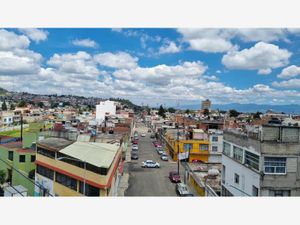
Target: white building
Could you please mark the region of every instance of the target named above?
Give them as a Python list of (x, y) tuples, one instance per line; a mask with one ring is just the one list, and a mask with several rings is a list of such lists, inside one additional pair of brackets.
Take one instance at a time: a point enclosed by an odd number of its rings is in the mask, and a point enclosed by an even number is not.
[(103, 101), (98, 105), (96, 105), (96, 120), (100, 123), (102, 123), (105, 118), (106, 115), (115, 115), (116, 113), (116, 103), (113, 101), (112, 101), (106, 100), (108, 101)]
[(209, 149), (209, 153), (210, 151), (208, 162), (211, 163), (221, 163), (222, 161), (223, 140), (223, 131), (219, 130), (208, 129), (209, 137), (209, 143), (210, 141)]

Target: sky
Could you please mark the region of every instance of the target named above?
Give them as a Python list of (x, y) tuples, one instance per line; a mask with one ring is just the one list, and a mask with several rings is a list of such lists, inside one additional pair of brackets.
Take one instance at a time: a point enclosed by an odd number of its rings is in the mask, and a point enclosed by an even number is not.
[(38, 94), (70, 94), (82, 96), (90, 96), (106, 98), (117, 97), (129, 99), (136, 104), (154, 106), (162, 104), (167, 107), (182, 105), (200, 104), (201, 100), (209, 99), (215, 104), (238, 103), (274, 104), (300, 104), (300, 29), (261, 29), (238, 29), (234, 28), (230, 29), (190, 29), (186, 28), (174, 29), (127, 29), (89, 28), (76, 29), (72, 28), (52, 29), (43, 28), (41, 29), (31, 28), (29, 29), (0, 29), (0, 86), (10, 91), (22, 91)]

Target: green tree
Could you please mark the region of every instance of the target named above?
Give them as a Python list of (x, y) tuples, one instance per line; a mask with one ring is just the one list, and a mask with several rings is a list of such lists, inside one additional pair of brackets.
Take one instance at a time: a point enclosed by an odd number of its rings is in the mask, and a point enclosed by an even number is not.
[(162, 116), (164, 119), (166, 117), (165, 112), (165, 110), (161, 104), (158, 111), (158, 115)]
[(5, 182), (6, 180), (6, 172), (4, 170), (0, 170), (0, 196), (3, 196), (3, 191), (4, 193), (2, 186)]
[(209, 116), (209, 110), (208, 109), (204, 109), (203, 115), (204, 114), (205, 116)]
[(254, 120), (255, 119), (260, 119), (260, 116), (262, 113), (258, 111), (253, 115)]
[(185, 109), (185, 113), (188, 114), (191, 112), (188, 108), (186, 111)]
[(10, 105), (10, 110), (14, 110), (15, 108), (15, 106), (12, 102)]
[(43, 108), (44, 107), (44, 103), (42, 102), (38, 102), (38, 104), (37, 104), (39, 108)]
[(232, 117), (237, 117), (240, 113), (233, 109), (232, 109), (230, 110), (229, 111), (229, 116)]
[(18, 107), (25, 107), (26, 105), (26, 104), (25, 100), (21, 100), (18, 104)]
[(7, 110), (7, 106), (5, 100), (4, 100), (1, 107), (3, 111), (6, 111)]
[(169, 107), (171, 108), (168, 108), (168, 112), (173, 113), (177, 112), (176, 111), (173, 107)]

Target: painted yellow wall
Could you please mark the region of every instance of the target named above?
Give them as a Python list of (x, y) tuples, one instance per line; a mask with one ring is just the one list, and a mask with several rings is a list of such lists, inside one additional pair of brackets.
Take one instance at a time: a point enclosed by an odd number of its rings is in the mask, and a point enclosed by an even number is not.
[(204, 188), (199, 186), (192, 176), (190, 176), (189, 179), (189, 181), (191, 185), (194, 189), (199, 195), (200, 196), (205, 196), (205, 190)]
[(82, 196), (82, 194), (60, 184), (56, 182), (54, 182), (54, 192), (60, 196)]

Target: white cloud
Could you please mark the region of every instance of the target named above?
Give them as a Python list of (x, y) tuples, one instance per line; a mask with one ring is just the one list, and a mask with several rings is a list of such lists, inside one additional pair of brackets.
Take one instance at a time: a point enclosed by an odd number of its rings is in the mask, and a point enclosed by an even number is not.
[(181, 51), (181, 46), (177, 46), (176, 43), (171, 41), (171, 42), (165, 44), (159, 48), (159, 54), (173, 53), (177, 53)]
[(95, 48), (98, 47), (97, 41), (96, 43), (94, 40), (88, 39), (76, 39), (72, 41), (72, 44), (76, 46), (91, 48)]
[(32, 40), (38, 43), (38, 42), (43, 41), (45, 41), (46, 40), (49, 33), (46, 31), (41, 29), (31, 28), (20, 28), (19, 31), (24, 34)]
[(234, 69), (255, 70), (259, 70), (259, 72), (264, 74), (269, 73), (271, 69), (276, 68), (283, 67), (289, 63), (289, 59), (292, 53), (285, 49), (281, 49), (275, 45), (262, 42), (258, 42), (252, 47), (248, 49), (244, 49), (240, 51), (232, 51), (223, 56), (222, 63), (229, 69)]
[(273, 71), (269, 68), (265, 69), (260, 69), (258, 70), (258, 74), (265, 75), (267, 75), (271, 73)]
[(128, 69), (135, 68), (139, 65), (137, 65), (138, 59), (137, 57), (134, 57), (129, 54), (125, 52), (121, 52), (115, 53), (105, 52), (107, 53), (103, 53), (95, 55), (94, 58), (95, 62), (102, 66), (105, 66), (113, 68), (122, 69)]
[(278, 81), (273, 82), (272, 84), (274, 87), (287, 88), (300, 88), (300, 79), (290, 79), (290, 80), (278, 82)]
[(281, 78), (285, 78), (283, 79), (295, 77), (299, 75), (300, 73), (300, 67), (294, 66), (296, 65), (291, 65), (291, 66), (284, 68), (281, 73), (276, 77)]
[(287, 31), (284, 29), (280, 29), (266, 28), (268, 29), (262, 28), (258, 29), (250, 28), (243, 28), (237, 30), (237, 35), (242, 41), (247, 42), (261, 41), (268, 42), (283, 40), (287, 41)]
[(25, 49), (29, 46), (30, 42), (28, 38), (26, 36), (22, 35), (17, 35), (13, 32), (10, 32), (6, 30), (2, 29), (0, 31), (0, 51), (4, 51), (16, 49)]
[(116, 32), (120, 32), (118, 33), (122, 32), (122, 28), (112, 28), (111, 31)]

